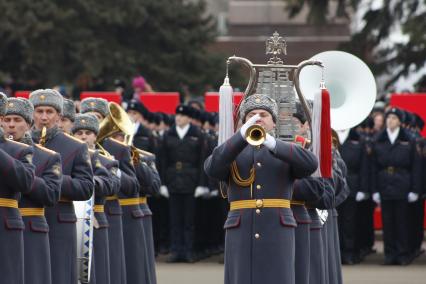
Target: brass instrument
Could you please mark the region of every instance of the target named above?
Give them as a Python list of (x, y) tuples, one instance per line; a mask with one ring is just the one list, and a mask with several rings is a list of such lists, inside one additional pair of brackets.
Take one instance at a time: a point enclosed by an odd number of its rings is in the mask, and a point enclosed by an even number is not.
[(41, 131), (41, 135), (40, 139), (39, 144), (44, 147), (46, 142), (46, 138), (47, 130), (46, 126), (43, 126), (42, 130)]
[(13, 135), (9, 135), (8, 138), (10, 140), (14, 140), (14, 139)]
[(147, 156), (154, 156), (150, 152), (139, 149), (132, 145), (133, 141), (134, 129), (134, 125), (126, 112), (117, 104), (113, 102), (108, 103), (109, 111), (109, 115), (100, 123), (99, 132), (97, 138), (96, 143), (100, 150), (109, 153), (100, 145), (103, 140), (115, 134), (120, 132), (124, 133), (125, 137), (125, 143), (130, 147), (132, 159), (134, 164), (138, 164), (141, 158)]
[(251, 126), (246, 130), (245, 137), (246, 141), (251, 145), (254, 146), (258, 146), (262, 144), (265, 141), (266, 137), (266, 133), (264, 128), (259, 125), (256, 124)]

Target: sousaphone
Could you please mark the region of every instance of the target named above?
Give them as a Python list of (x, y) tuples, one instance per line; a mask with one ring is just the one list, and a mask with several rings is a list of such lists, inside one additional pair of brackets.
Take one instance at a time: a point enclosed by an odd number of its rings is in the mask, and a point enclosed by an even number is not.
[(308, 66), (301, 71), (299, 76), (301, 90), (307, 99), (313, 100), (313, 95), (319, 90), (319, 82), (324, 79), (325, 85), (329, 91), (331, 103), (331, 128), (337, 131), (351, 128), (357, 125), (361, 122), (370, 114), (375, 102), (377, 89), (375, 79), (371, 71), (365, 63), (360, 59), (352, 54), (340, 51), (326, 51), (315, 55), (309, 60), (320, 61), (324, 65), (323, 75), (320, 68), (313, 68)]

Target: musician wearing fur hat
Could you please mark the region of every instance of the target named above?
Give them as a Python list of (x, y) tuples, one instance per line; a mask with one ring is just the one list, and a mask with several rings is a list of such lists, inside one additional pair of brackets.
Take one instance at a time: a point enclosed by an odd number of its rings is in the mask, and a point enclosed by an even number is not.
[[(34, 167), (32, 164), (33, 148), (26, 145), (11, 140), (6, 138), (3, 130), (0, 126), (0, 169), (2, 173), (0, 188), (0, 215), (1, 219), (0, 234), (0, 257), (6, 262), (0, 266), (1, 283), (11, 283), (24, 284), (24, 250), (23, 231), (25, 227), (18, 206), (18, 199), (21, 194), (27, 194), (33, 192), (34, 174)], [(7, 106), (7, 96), (0, 92), (0, 122), (2, 125)]]
[(59, 154), (41, 146), (33, 142), (29, 133), (33, 118), (33, 106), (28, 100), (19, 98), (8, 98), (7, 109), (3, 124), (6, 135), (16, 141), (27, 144), (33, 148), (34, 153), (32, 161), (36, 168), (35, 171), (36, 176), (33, 184), (33, 188), (30, 193), (24, 194), (19, 202), (19, 207), (25, 224), (24, 237), (25, 282), (37, 284), (51, 283), (51, 264), (48, 233), (49, 229), (44, 213), (46, 206), (52, 206), (56, 205), (59, 199), (62, 174), (61, 158)]
[[(296, 179), (307, 177), (315, 171), (318, 165), (317, 158), (310, 152), (295, 144), (275, 139), (270, 133), (273, 133), (278, 114), (277, 105), (274, 100), (263, 94), (254, 94), (246, 98), (242, 103), (240, 109), (240, 116), (244, 124), (233, 136), (216, 148), (206, 161), (204, 165), (206, 173), (211, 177), (219, 180), (229, 185), (227, 194), (230, 205), (230, 211), (224, 226), (226, 230), (225, 251), (225, 283), (294, 283), (295, 275), (294, 265), (295, 259), (295, 234), (294, 229), (297, 225), (290, 208), (290, 200), (292, 196), (293, 184)], [(264, 142), (258, 146), (250, 146), (245, 139), (247, 129), (256, 124), (262, 126), (267, 133)]]
[(109, 224), (105, 214), (104, 206), (107, 196), (111, 196), (118, 193), (120, 186), (120, 180), (118, 176), (118, 161), (96, 150), (96, 138), (99, 131), (99, 122), (95, 116), (88, 114), (77, 114), (72, 129), (73, 136), (88, 144), (91, 160), (94, 176), (95, 188), (95, 194), (94, 217), (96, 220), (94, 225), (93, 242), (92, 268), (91, 272), (92, 276), (91, 279), (95, 279), (99, 283), (110, 284), (110, 271), (109, 248), (108, 230)]
[(46, 208), (45, 211), (46, 218), (49, 225), (49, 233), (52, 279), (52, 283), (73, 284), (77, 282), (77, 270), (76, 263), (77, 254), (76, 217), (73, 202), (74, 200), (79, 201), (87, 200), (92, 197), (94, 186), (92, 169), (88, 149), (86, 144), (71, 136), (59, 130), (59, 124), (63, 110), (63, 97), (57, 91), (50, 89), (40, 89), (31, 93), (29, 99), (34, 107), (34, 126), (31, 135), (35, 143), (41, 143), (45, 147), (60, 154), (62, 161), (62, 171), (63, 177), (61, 187), (60, 200), (56, 206)]
[[(113, 156), (119, 163), (120, 189), (116, 195), (107, 197), (105, 207), (109, 224), (109, 236), (111, 283), (137, 283), (145, 280), (144, 272), (140, 268), (145, 259), (145, 254), (140, 252), (145, 250), (143, 238), (144, 232), (141, 219), (144, 215), (140, 209), (138, 196), (140, 189), (132, 159), (130, 147), (124, 143), (114, 138), (122, 139), (121, 133), (117, 133), (106, 138), (101, 141), (101, 146)], [(92, 114), (96, 116), (100, 122), (109, 116), (109, 108), (108, 103), (105, 99), (97, 98), (87, 98), (82, 101), (80, 112), (84, 114)], [(138, 246), (133, 246), (137, 242)], [(137, 237), (138, 241), (134, 241)]]

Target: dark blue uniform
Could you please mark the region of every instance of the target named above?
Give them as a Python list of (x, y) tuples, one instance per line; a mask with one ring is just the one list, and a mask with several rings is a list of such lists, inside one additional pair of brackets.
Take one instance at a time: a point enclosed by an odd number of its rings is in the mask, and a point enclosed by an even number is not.
[(44, 213), (44, 207), (55, 206), (59, 199), (62, 180), (62, 173), (61, 158), (59, 154), (38, 145), (33, 145), (34, 150), (33, 163), (36, 167), (35, 172), (36, 176), (33, 185), (33, 189), (29, 194), (24, 194), (19, 202), (20, 210), (26, 227), (24, 233), (24, 244), (25, 248), (24, 252), (25, 260), (25, 283), (32, 284), (47, 284), (51, 283), (51, 265), (49, 241), (48, 233), (49, 229)]
[(194, 194), (196, 187), (205, 184), (204, 175), (202, 168), (205, 157), (206, 146), (204, 136), (198, 127), (191, 124), (186, 134), (181, 140), (177, 133), (176, 127), (172, 127), (164, 136), (161, 155), (161, 182), (166, 185), (170, 194), (170, 214), (171, 236), (171, 252), (175, 262), (177, 260), (193, 261), (192, 250), (193, 250), (195, 201)]
[(355, 199), (357, 192), (363, 192), (368, 195), (369, 187), (368, 177), (369, 175), (369, 167), (365, 143), (361, 136), (357, 132), (353, 127), (350, 131), (347, 139), (339, 148), (342, 158), (346, 164), (348, 173), (347, 178), (347, 182), (350, 189), (350, 193), (348, 197), (338, 208), (339, 218), (338, 216), (339, 224), (340, 247), (342, 254), (342, 264), (352, 264), (360, 261), (360, 248), (357, 247), (356, 235), (357, 227), (357, 201)]
[[(61, 195), (60, 200), (56, 206), (46, 208), (46, 218), (49, 225), (49, 234), (51, 261), (52, 283), (68, 284), (73, 284), (77, 283), (77, 249), (76, 222), (77, 220), (74, 209), (73, 200), (80, 201), (88, 200), (92, 196), (94, 187), (93, 178), (93, 174), (88, 149), (86, 144), (71, 136), (60, 131), (56, 127), (48, 130), (46, 138), (45, 147), (54, 151), (61, 155), (63, 177), (61, 187)], [(39, 141), (38, 133), (33, 133), (33, 140)]]
[(379, 133), (375, 139), (375, 143), (373, 147), (373, 170), (372, 189), (376, 192), (380, 193), (381, 201), (385, 258), (385, 264), (407, 264), (411, 260), (409, 240), (408, 234), (409, 230), (408, 217), (408, 203), (407, 198), (409, 191), (420, 194), (421, 190), (421, 164), (420, 155), (417, 153), (415, 140), (401, 127), (398, 135), (393, 145), (390, 141), (386, 129)]
[(24, 144), (11, 141), (4, 138), (3, 129), (0, 128), (0, 167), (2, 174), (2, 181), (0, 184), (0, 215), (2, 219), (2, 226), (0, 226), (0, 256), (3, 261), (0, 267), (1, 282), (5, 283), (24, 284), (24, 245), (23, 236), (24, 224), (20, 213), (17, 206), (20, 193), (29, 193), (33, 190), (32, 186), (34, 181), (34, 167), (31, 162), (33, 153), (33, 148)]

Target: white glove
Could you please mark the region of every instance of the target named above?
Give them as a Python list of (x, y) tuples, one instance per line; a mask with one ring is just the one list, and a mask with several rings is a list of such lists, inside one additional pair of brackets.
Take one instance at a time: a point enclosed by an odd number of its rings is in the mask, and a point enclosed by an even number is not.
[(121, 179), (121, 176), (122, 174), (120, 169), (117, 169), (116, 176), (117, 174), (117, 177)]
[(376, 192), (377, 193), (373, 193), (372, 198), (375, 203), (380, 204), (381, 200), (380, 199), (380, 193)]
[(272, 136), (270, 134), (266, 134), (266, 138), (264, 142), (263, 141), (263, 145), (267, 147), (270, 151), (273, 151), (275, 149), (276, 145), (276, 139)]
[(209, 189), (206, 187), (201, 186), (197, 186), (194, 193), (194, 197), (196, 198), (208, 195), (209, 193)]
[(210, 192), (210, 197), (213, 197), (211, 198), (216, 197), (219, 195), (219, 191), (217, 189)]
[(419, 196), (418, 194), (413, 192), (409, 192), (408, 195), (408, 202), (411, 203), (416, 202), (418, 200)]
[(365, 200), (367, 197), (367, 195), (363, 192), (360, 191), (356, 193), (355, 201), (356, 200), (358, 202)]
[(256, 122), (260, 117), (260, 115), (258, 114), (256, 114), (245, 122), (240, 129), (240, 133), (245, 140), (245, 138), (246, 132), (248, 128), (256, 123)]
[(167, 187), (168, 186), (163, 185), (161, 186), (160, 187), (160, 195), (161, 195), (166, 198), (169, 198), (169, 193)]

